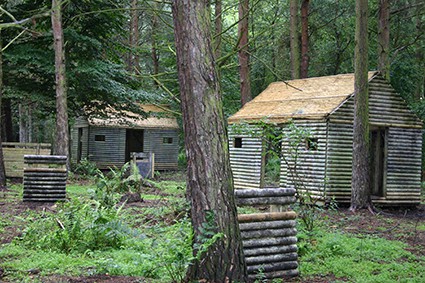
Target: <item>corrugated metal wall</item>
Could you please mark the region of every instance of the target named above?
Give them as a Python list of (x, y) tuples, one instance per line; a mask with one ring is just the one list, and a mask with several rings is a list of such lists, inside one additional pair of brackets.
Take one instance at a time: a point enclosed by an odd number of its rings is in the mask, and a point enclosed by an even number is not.
[[(236, 189), (260, 188), (261, 184), (261, 170), (263, 146), (262, 138), (256, 134), (252, 135), (248, 134), (239, 133), (239, 131), (232, 130), (232, 127), (229, 127), (229, 140), (230, 160), (234, 181), (234, 185)], [(252, 127), (245, 129), (246, 133), (251, 132), (253, 133), (258, 132), (258, 129)], [(241, 147), (235, 147), (235, 139), (240, 139), (241, 143)]]

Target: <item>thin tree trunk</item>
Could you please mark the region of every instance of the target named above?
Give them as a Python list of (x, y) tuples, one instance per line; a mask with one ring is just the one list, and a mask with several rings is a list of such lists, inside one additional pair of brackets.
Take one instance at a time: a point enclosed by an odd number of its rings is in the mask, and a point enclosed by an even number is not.
[[(155, 11), (153, 12), (152, 21), (152, 36), (151, 40), (152, 44), (151, 51), (151, 55), (153, 67), (153, 71), (152, 75), (154, 76), (158, 75), (159, 71), (159, 57), (158, 53), (156, 36), (158, 27), (158, 19), (157, 12)], [(157, 88), (159, 87), (158, 82), (154, 79), (154, 84)], [(157, 8), (157, 3), (156, 0), (153, 4), (154, 7)]]
[(300, 76), (300, 58), (298, 31), (298, 0), (290, 0), (290, 45), (291, 73), (292, 79), (298, 79)]
[(221, 57), (221, 53), (222, 27), (222, 0), (216, 0), (215, 3), (215, 32), (214, 45), (214, 49), (215, 59), (217, 60)]
[(356, 29), (355, 38), (356, 42), (355, 51), (355, 80), (354, 87), (355, 91), (354, 110), (353, 139), (353, 167), (352, 184), (351, 205), (350, 210), (354, 212), (358, 209), (365, 208), (372, 210), (370, 180), (370, 144), (369, 121), (368, 84), (368, 0), (356, 0)]
[(68, 124), (67, 101), (67, 91), (66, 78), (65, 63), (64, 42), (62, 24), (62, 11), (61, 0), (52, 0), (52, 18), (51, 16), (54, 40), (55, 62), (55, 75), (56, 97), (56, 136), (54, 150), (54, 154), (68, 156), (68, 169), (69, 167), (69, 141)]
[(238, 33), (239, 41), (238, 50), (238, 54), (240, 70), (240, 82), (241, 102), (241, 106), (245, 105), (248, 102), (252, 99), (251, 90), (250, 78), (249, 63), (248, 38), (249, 26), (249, 0), (239, 0), (239, 12)]
[(389, 55), (390, 33), (390, 13), (389, 0), (379, 0), (379, 8), (378, 31), (378, 57), (379, 55), (378, 62), (378, 69), (383, 77), (388, 81), (390, 81), (390, 68)]
[(129, 72), (135, 72), (135, 69), (139, 67), (139, 58), (138, 53), (136, 49), (138, 45), (139, 37), (139, 13), (137, 9), (138, 5), (138, 0), (132, 0), (131, 4), (130, 21), (130, 32), (129, 39), (130, 51), (128, 60), (128, 64), (127, 68)]
[[(235, 203), (233, 183), (230, 167), (227, 136), (217, 73), (214, 62), (212, 43), (210, 11), (206, 0), (173, 0), (172, 9), (174, 21), (178, 71), (183, 119), (186, 152), (188, 161), (187, 170), (187, 193), (191, 206), (191, 216), (194, 233), (194, 245), (193, 254), (196, 259), (189, 267), (186, 279), (191, 282), (247, 282), (246, 268), (244, 259)], [(205, 250), (199, 248), (207, 239), (211, 239), (211, 235), (205, 234), (206, 230), (216, 235), (216, 241)]]
[[(3, 63), (2, 52), (3, 46), (2, 41), (1, 28), (0, 30), (0, 133), (2, 132), (2, 129), (1, 129), (3, 122), (1, 110), (2, 108), (3, 86)], [(6, 176), (5, 169), (3, 152), (2, 143), (2, 138), (0, 134), (0, 186), (1, 187), (7, 186), (6, 185)]]
[(309, 8), (309, 0), (302, 0), (301, 9), (301, 56), (302, 60), (301, 61), (301, 66), (300, 77), (303, 78), (307, 78), (308, 76), (309, 60), (309, 43), (308, 26), (309, 22), (308, 18)]
[(21, 103), (20, 102), (18, 106), (19, 122), (19, 141), (20, 143), (24, 143), (28, 142), (27, 137), (27, 130), (26, 115), (25, 117), (26, 111), (25, 112), (26, 107)]

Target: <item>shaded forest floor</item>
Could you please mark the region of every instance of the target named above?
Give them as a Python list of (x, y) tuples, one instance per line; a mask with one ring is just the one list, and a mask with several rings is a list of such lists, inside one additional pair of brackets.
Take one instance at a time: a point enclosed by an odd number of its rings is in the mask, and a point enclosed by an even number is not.
[[(346, 207), (331, 210), (319, 209), (316, 213), (317, 225), (327, 233), (336, 233), (340, 235), (350, 235), (358, 239), (381, 238), (392, 242), (396, 240), (405, 244), (404, 249), (412, 254), (414, 258), (405, 259), (401, 257), (400, 261), (406, 260), (425, 264), (425, 205), (422, 204), (414, 208), (397, 208), (393, 209), (383, 208), (377, 215), (373, 215), (366, 211), (360, 211), (353, 215)], [(0, 190), (0, 213), (1, 217), (0, 228), (0, 250), (11, 243), (14, 239), (21, 236), (27, 224), (26, 219), (28, 215), (34, 212), (41, 214), (47, 211), (55, 212), (57, 205), (50, 203), (38, 203), (22, 202), (22, 189), (19, 185), (11, 188), (4, 188)], [(114, 276), (107, 274), (75, 275), (59, 275), (50, 271), (47, 275), (38, 269), (20, 270), (18, 278), (12, 273), (17, 271), (10, 270), (7, 263), (10, 258), (0, 258), (0, 282), (107, 282), (168, 282), (160, 278), (155, 280), (139, 276)], [(148, 221), (151, 225), (156, 222), (163, 222), (170, 225), (183, 215), (177, 212), (159, 215), (154, 213), (150, 215), (146, 214), (147, 209), (153, 210), (169, 205), (169, 197), (176, 197), (163, 190), (156, 188), (146, 188), (145, 195), (155, 195), (159, 198), (144, 197), (140, 200), (126, 203), (124, 209), (134, 216), (144, 213), (144, 222)], [(324, 273), (314, 274), (310, 266), (314, 260), (310, 253), (316, 248), (319, 236), (305, 236), (309, 233), (302, 233), (299, 245), (300, 251), (300, 265), (301, 277), (287, 279), (283, 282), (352, 282), (354, 279), (334, 274)], [(180, 178), (173, 175), (165, 175), (157, 182), (168, 181), (175, 182)], [(329, 247), (332, 252), (329, 256), (344, 252), (338, 250), (342, 244), (338, 243)], [(70, 198), (80, 194), (78, 185), (77, 193), (71, 193)], [(184, 192), (180, 192), (178, 196), (183, 197)], [(315, 257), (320, 257), (324, 253), (320, 253)], [(418, 283), (423, 279), (418, 278)]]

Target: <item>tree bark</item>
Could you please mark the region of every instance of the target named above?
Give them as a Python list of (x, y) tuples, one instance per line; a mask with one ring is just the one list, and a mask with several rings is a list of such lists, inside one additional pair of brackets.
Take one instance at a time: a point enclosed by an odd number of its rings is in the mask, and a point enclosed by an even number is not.
[[(153, 67), (153, 70), (152, 75), (154, 76), (158, 75), (159, 71), (159, 58), (157, 46), (157, 35), (156, 35), (158, 27), (158, 16), (156, 11), (153, 12), (152, 21), (152, 33), (151, 42), (152, 46), (151, 47), (151, 55)], [(158, 82), (154, 79), (154, 84), (157, 89), (159, 87)], [(154, 0), (153, 5), (156, 9), (158, 5), (156, 1), (155, 2)]]
[(11, 103), (10, 99), (2, 99), (2, 123), (3, 141), (8, 142), (14, 141), (13, 132), (12, 116)]
[[(187, 281), (205, 280), (205, 282), (247, 282), (247, 276), (236, 210), (233, 183), (230, 167), (226, 129), (218, 80), (213, 55), (210, 13), (206, 0), (173, 0), (172, 9), (174, 21), (178, 71), (183, 119), (186, 152), (188, 161), (187, 170), (187, 195), (191, 205), (191, 216), (194, 233), (194, 245), (193, 254), (196, 259), (190, 266), (187, 275)], [(203, 252), (199, 247), (211, 236), (205, 235), (205, 228), (220, 237)]]
[(378, 30), (378, 69), (383, 77), (389, 82), (390, 80), (390, 67), (389, 56), (390, 34), (390, 13), (389, 0), (379, 0), (379, 7)]
[(355, 80), (354, 87), (355, 91), (354, 102), (353, 144), (353, 167), (352, 184), (351, 205), (350, 210), (355, 211), (362, 208), (372, 209), (370, 186), (370, 145), (369, 120), (368, 85), (368, 0), (356, 0), (356, 29), (355, 38), (356, 42), (355, 49)]
[(138, 53), (136, 49), (138, 45), (139, 37), (139, 13), (137, 9), (138, 4), (138, 0), (132, 0), (131, 2), (130, 21), (130, 30), (129, 41), (130, 49), (127, 68), (129, 72), (135, 72), (135, 69), (139, 67), (139, 58)]
[(56, 97), (56, 137), (54, 149), (54, 153), (57, 155), (64, 155), (68, 157), (67, 165), (69, 169), (69, 141), (68, 124), (67, 101), (67, 91), (66, 78), (65, 63), (64, 42), (62, 24), (62, 9), (61, 0), (52, 0), (52, 12), (51, 17), (54, 41), (55, 61), (55, 75)]
[[(3, 47), (2, 42), (1, 28), (0, 31), (0, 133), (3, 131), (1, 129), (3, 120), (1, 111), (2, 107), (3, 87), (3, 64), (2, 51)], [(2, 138), (0, 134), (0, 188), (6, 186), (6, 178), (4, 160), (2, 145)]]
[(309, 0), (302, 0), (301, 9), (301, 59), (302, 57), (301, 64), (300, 77), (303, 78), (307, 78), (308, 76), (309, 60), (309, 41), (308, 26), (309, 22), (308, 18), (309, 8)]
[(214, 51), (215, 59), (217, 60), (221, 57), (221, 53), (222, 25), (222, 0), (216, 0), (215, 3), (215, 30), (214, 47)]
[(240, 73), (240, 82), (241, 102), (241, 106), (245, 105), (248, 102), (252, 99), (250, 79), (249, 62), (249, 56), (248, 45), (249, 43), (248, 38), (249, 26), (248, 22), (249, 16), (249, 0), (239, 0), (239, 11), (238, 34), (239, 39), (238, 50), (238, 54)]
[(300, 57), (298, 33), (298, 0), (290, 0), (290, 45), (291, 73), (292, 79), (298, 79), (300, 76)]

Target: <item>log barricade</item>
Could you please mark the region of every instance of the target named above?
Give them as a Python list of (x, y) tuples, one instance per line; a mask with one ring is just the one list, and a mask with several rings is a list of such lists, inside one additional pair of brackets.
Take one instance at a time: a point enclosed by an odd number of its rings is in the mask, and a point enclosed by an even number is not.
[(67, 156), (42, 155), (24, 155), (24, 165), (25, 163), (23, 182), (24, 187), (23, 194), (23, 201), (35, 201), (52, 202), (65, 199), (66, 195), (66, 191), (67, 171), (66, 166)]
[[(262, 278), (269, 279), (298, 276), (298, 270), (297, 239), (296, 220), (297, 214), (293, 211), (286, 211), (282, 212), (274, 212), (237, 215), (242, 239), (245, 258), (250, 279), (255, 281), (261, 273)], [(253, 189), (235, 190), (236, 202), (239, 206), (260, 205), (287, 205), (296, 202), (295, 189), (272, 188), (267, 189)]]

